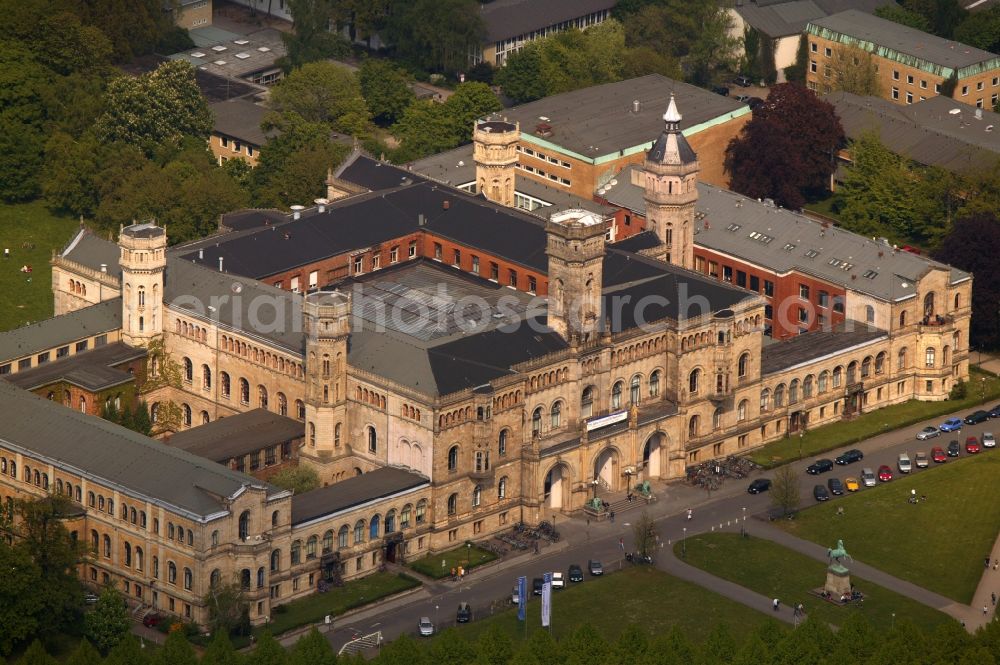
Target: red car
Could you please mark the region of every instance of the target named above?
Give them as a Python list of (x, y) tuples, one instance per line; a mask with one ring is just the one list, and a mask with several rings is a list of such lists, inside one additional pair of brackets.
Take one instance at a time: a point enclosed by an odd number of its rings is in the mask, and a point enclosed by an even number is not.
[(944, 450), (940, 447), (934, 447), (931, 451), (931, 456), (932, 460), (936, 463), (943, 463), (947, 461), (947, 456)]
[(878, 477), (880, 481), (885, 482), (891, 481), (893, 477), (892, 471), (890, 467), (886, 465), (883, 465), (878, 468)]
[(142, 622), (144, 626), (151, 628), (155, 627), (162, 622), (163, 616), (154, 612), (151, 612), (146, 614), (143, 618)]
[(978, 453), (981, 451), (981, 447), (978, 438), (974, 436), (971, 436), (967, 438), (965, 446), (967, 453), (972, 454)]

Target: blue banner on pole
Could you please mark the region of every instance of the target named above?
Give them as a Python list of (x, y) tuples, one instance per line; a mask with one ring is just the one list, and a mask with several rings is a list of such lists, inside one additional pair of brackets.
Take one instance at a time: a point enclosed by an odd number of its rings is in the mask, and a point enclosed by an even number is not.
[(542, 603), (541, 610), (541, 625), (544, 627), (550, 627), (551, 611), (552, 577), (552, 573), (545, 573), (543, 577)]
[(520, 576), (517, 581), (518, 605), (518, 621), (526, 621), (527, 589), (526, 576)]

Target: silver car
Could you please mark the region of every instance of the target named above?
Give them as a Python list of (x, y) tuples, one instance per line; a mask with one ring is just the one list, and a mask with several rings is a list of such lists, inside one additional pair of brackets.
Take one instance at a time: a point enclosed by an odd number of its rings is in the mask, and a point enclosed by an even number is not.
[(899, 471), (904, 474), (909, 473), (912, 469), (912, 464), (910, 459), (907, 453), (900, 453), (898, 457), (897, 464)]
[(869, 467), (863, 469), (861, 476), (864, 486), (869, 487), (873, 487), (877, 485), (877, 479), (876, 475), (873, 470)]
[(927, 426), (917, 433), (916, 439), (920, 440), (924, 440), (936, 437), (940, 435), (940, 430), (933, 426)]
[(985, 448), (992, 448), (996, 447), (996, 442), (995, 438), (993, 434), (989, 432), (984, 432), (982, 439), (982, 446)]
[(418, 623), (418, 627), (420, 636), (432, 636), (435, 630), (434, 625), (428, 617), (421, 617)]

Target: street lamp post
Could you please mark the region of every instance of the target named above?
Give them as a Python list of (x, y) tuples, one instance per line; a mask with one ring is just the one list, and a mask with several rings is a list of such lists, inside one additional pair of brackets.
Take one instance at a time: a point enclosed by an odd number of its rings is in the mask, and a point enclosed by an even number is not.
[(743, 515), (742, 516), (742, 533), (743, 537), (747, 537), (746, 526), (746, 507), (743, 507), (742, 510)]
[(435, 604), (435, 626), (439, 626), (439, 605)]
[(799, 434), (799, 459), (801, 462), (802, 456), (802, 448), (804, 433), (800, 431)]
[(467, 542), (467, 565), (466, 570), (468, 571), (469, 567), (471, 567), (471, 546), (472, 546), (471, 542)]
[(682, 551), (682, 558), (686, 558), (686, 527), (683, 527)]

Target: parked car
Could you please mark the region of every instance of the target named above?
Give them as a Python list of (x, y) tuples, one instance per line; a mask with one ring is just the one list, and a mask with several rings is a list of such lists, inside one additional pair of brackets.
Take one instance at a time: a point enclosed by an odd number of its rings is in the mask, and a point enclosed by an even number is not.
[(907, 453), (900, 453), (897, 460), (897, 465), (899, 472), (904, 474), (909, 473), (912, 469), (912, 464), (910, 459)]
[(939, 428), (941, 432), (949, 432), (961, 430), (963, 425), (962, 420), (958, 418), (953, 417), (946, 420)]
[(730, 92), (729, 88), (724, 86), (712, 86), (712, 92), (724, 96), (729, 96)]
[(989, 410), (990, 418), (1000, 418), (1000, 403)]
[(535, 595), (542, 595), (544, 584), (544, 579), (540, 577), (533, 579), (532, 584), (532, 593)]
[(919, 440), (924, 440), (935, 437), (939, 436), (941, 432), (938, 428), (931, 426), (927, 426), (917, 433), (916, 438)]
[(920, 451), (915, 454), (914, 461), (914, 465), (918, 468), (927, 468), (929, 465), (929, 459), (927, 453)]
[(850, 492), (854, 492), (859, 491), (860, 487), (858, 479), (853, 477), (846, 477), (844, 483), (846, 491)]
[(750, 97), (750, 99), (746, 102), (750, 109), (753, 111), (764, 103), (764, 100), (758, 97)]
[(596, 560), (590, 560), (588, 563), (588, 567), (589, 571), (592, 576), (599, 576), (603, 575), (603, 567), (601, 562)]
[(872, 487), (877, 484), (876, 475), (870, 467), (867, 467), (863, 469), (861, 476), (863, 484), (867, 487)]
[(511, 594), (511, 599), (512, 603), (516, 605), (520, 603), (520, 599), (519, 590), (518, 586), (513, 586)]
[(158, 626), (163, 620), (163, 616), (155, 612), (148, 612), (143, 618), (142, 622), (144, 626), (151, 628)]
[(421, 617), (418, 622), (418, 627), (419, 635), (427, 637), (434, 635), (434, 624), (430, 621), (429, 617)]
[(465, 602), (460, 602), (457, 609), (456, 620), (457, 623), (465, 623), (471, 621), (472, 613), (469, 603)]
[(960, 443), (956, 440), (952, 440), (947, 447), (947, 457), (958, 457), (960, 453)]
[(565, 588), (565, 580), (562, 572), (551, 572), (552, 580), (551, 582), (553, 590), (559, 590)]
[(883, 482), (888, 482), (892, 480), (893, 476), (891, 468), (887, 465), (881, 465), (878, 469), (878, 479)]
[(984, 422), (990, 418), (989, 413), (983, 410), (979, 410), (965, 417), (964, 423), (970, 425), (978, 424)]
[(838, 478), (833, 477), (828, 480), (827, 485), (831, 494), (837, 496), (844, 494), (844, 486)]
[(744, 103), (748, 103), (751, 98), (749, 95), (738, 95), (733, 98), (738, 102)]
[(966, 452), (970, 454), (975, 454), (981, 452), (981, 446), (978, 438), (974, 436), (971, 436), (967, 438), (965, 445)]
[(983, 434), (982, 440), (982, 444), (983, 448), (992, 448), (996, 447), (996, 441), (994, 436), (991, 432), (987, 432)]
[(573, 564), (569, 566), (568, 573), (568, 578), (571, 583), (581, 582), (584, 581), (584, 577), (582, 569), (579, 565)]
[(733, 82), (735, 84), (742, 87), (750, 87), (752, 84), (751, 79), (746, 75), (738, 75), (734, 77)]
[(806, 472), (813, 475), (818, 475), (818, 474), (830, 471), (833, 467), (833, 462), (826, 458), (817, 460), (806, 468)]
[(940, 447), (934, 447), (931, 451), (931, 457), (935, 463), (943, 463), (947, 461), (947, 456), (944, 450)]
[(751, 482), (747, 490), (751, 494), (758, 494), (769, 490), (771, 484), (771, 480), (766, 478), (758, 478)]
[(830, 495), (825, 486), (821, 484), (814, 485), (813, 493), (815, 500), (820, 502), (830, 500)]
[(852, 449), (843, 453), (835, 458), (835, 463), (839, 465), (847, 465), (862, 460), (864, 456), (861, 450), (856, 449)]

